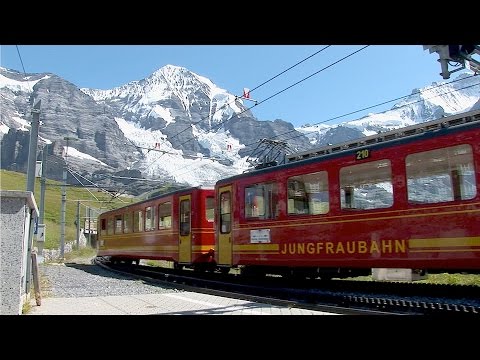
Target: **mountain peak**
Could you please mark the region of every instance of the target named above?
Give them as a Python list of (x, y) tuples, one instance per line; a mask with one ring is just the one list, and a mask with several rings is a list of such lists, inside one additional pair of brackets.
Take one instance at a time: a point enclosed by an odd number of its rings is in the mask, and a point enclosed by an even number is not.
[(190, 73), (190, 71), (184, 67), (177, 66), (169, 64), (168, 64), (153, 72), (151, 76), (150, 77), (154, 78), (159, 77), (163, 77), (167, 78), (176, 76), (183, 75), (186, 73)]

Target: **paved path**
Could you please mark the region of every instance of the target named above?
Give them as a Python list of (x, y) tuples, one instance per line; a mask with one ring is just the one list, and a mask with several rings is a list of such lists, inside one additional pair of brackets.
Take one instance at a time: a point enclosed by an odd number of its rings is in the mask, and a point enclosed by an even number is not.
[(35, 305), (35, 300), (32, 301), (33, 306), (27, 315), (155, 315), (277, 315), (332, 315), (329, 313), (295, 308), (281, 307), (272, 305), (228, 298), (199, 293), (176, 291), (171, 293), (90, 297), (66, 298), (43, 298), (40, 306)]

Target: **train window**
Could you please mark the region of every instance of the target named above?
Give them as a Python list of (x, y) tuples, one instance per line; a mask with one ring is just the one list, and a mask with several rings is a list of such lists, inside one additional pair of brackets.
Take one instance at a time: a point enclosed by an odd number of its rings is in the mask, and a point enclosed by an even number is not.
[(137, 210), (139, 211), (134, 211), (134, 232), (142, 232), (143, 230), (144, 221), (143, 220), (143, 211), (141, 210)]
[(148, 231), (155, 230), (156, 219), (155, 216), (155, 208), (150, 206), (145, 208), (145, 230)]
[(128, 233), (132, 232), (132, 220), (133, 218), (131, 213), (129, 212), (128, 212), (124, 214), (123, 225), (123, 231), (124, 233)]
[(392, 181), (391, 164), (389, 160), (379, 160), (346, 167), (340, 169), (340, 196), (342, 209), (350, 209), (361, 210), (383, 208), (391, 207), (393, 204), (393, 190)]
[(230, 233), (231, 231), (231, 193), (229, 192), (223, 192), (220, 196), (220, 232), (223, 233)]
[(172, 223), (171, 218), (172, 220), (171, 213), (172, 213), (171, 206), (171, 202), (167, 202), (160, 204), (158, 207), (159, 225), (159, 229), (165, 229), (170, 228), (172, 227)]
[(474, 164), (473, 160), (472, 149), (469, 144), (455, 146), (413, 154), (406, 156), (406, 169), (408, 202), (420, 204), (473, 199), (476, 195), (476, 185)]
[(182, 200), (180, 203), (180, 234), (181, 236), (185, 236), (190, 234), (190, 226), (191, 228), (190, 217), (191, 212), (190, 209), (190, 200)]
[(278, 212), (278, 193), (276, 183), (265, 183), (261, 184), (258, 184), (245, 188), (245, 218), (251, 218), (272, 219), (276, 217)]
[(114, 232), (114, 221), (113, 217), (109, 217), (107, 221), (107, 233), (108, 235), (112, 235)]
[(121, 234), (122, 232), (122, 224), (123, 220), (122, 219), (122, 215), (116, 215), (114, 219), (115, 223), (115, 234)]
[(287, 182), (288, 196), (288, 202), (287, 206), (288, 214), (308, 214), (315, 215), (328, 213), (329, 209), (328, 180), (328, 175), (326, 171), (312, 173), (289, 178)]
[(205, 210), (205, 214), (207, 222), (213, 222), (214, 220), (214, 209), (215, 203), (213, 195), (212, 197), (206, 197), (206, 202), (205, 206), (206, 206)]

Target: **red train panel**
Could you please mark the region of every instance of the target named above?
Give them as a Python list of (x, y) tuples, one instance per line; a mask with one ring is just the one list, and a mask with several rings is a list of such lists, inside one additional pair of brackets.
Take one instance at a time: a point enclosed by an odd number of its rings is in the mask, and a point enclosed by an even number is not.
[(104, 213), (99, 216), (98, 227), (98, 256), (111, 256), (118, 259), (151, 259), (172, 261), (176, 264), (185, 265), (213, 262), (214, 236), (213, 231), (214, 209), (214, 188), (196, 187), (177, 191)]
[(391, 139), (384, 138), (368, 144), (369, 137), (360, 145), (279, 166), (259, 170), (219, 181), (216, 185), (216, 260), (220, 266), (251, 265), (278, 268), (380, 268), (443, 269), (480, 269), (480, 173), (480, 111), (475, 111), (460, 116), (405, 129), (416, 133)]

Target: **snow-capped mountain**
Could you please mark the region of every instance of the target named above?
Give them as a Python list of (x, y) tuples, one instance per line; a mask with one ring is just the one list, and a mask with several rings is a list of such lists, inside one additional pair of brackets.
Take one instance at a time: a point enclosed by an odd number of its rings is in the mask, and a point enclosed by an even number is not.
[[(158, 186), (158, 182), (189, 185), (212, 184), (220, 178), (241, 173), (251, 166), (249, 159), (261, 139), (283, 140), (291, 151), (301, 151), (331, 143), (337, 143), (469, 110), (480, 103), (480, 77), (463, 74), (450, 84), (437, 83), (418, 89), (385, 112), (373, 114), (337, 125), (328, 126), (319, 119), (319, 125), (307, 126), (295, 129), (293, 125), (282, 120), (260, 121), (255, 118), (239, 98), (220, 88), (206, 78), (181, 67), (166, 65), (143, 80), (135, 81), (110, 90), (82, 89), (53, 74), (23, 74), (0, 67), (0, 136), (2, 140), (1, 167), (26, 172), (29, 140), (28, 132), (31, 107), (34, 101), (41, 100), (39, 144), (49, 142), (47, 176), (60, 181), (62, 174), (61, 168), (67, 154), (68, 165), (72, 170), (69, 182), (93, 182), (107, 186), (123, 186), (129, 184), (128, 192), (137, 193)], [(141, 176), (156, 181), (152, 183), (131, 180)], [(65, 137), (78, 139), (69, 143), (67, 148)]]
[(387, 131), (392, 130), (454, 114), (472, 110), (480, 107), (480, 77), (465, 73), (460, 75), (450, 83), (442, 82), (435, 82), (428, 86), (417, 89), (413, 89), (411, 94), (394, 105), (390, 110), (379, 113), (372, 113), (359, 119), (344, 122), (337, 126), (330, 126), (323, 124), (315, 126), (307, 126), (296, 129), (309, 138), (312, 145), (321, 146), (329, 143), (333, 144), (358, 138), (362, 136), (368, 136)]
[(235, 114), (246, 113), (250, 118), (252, 115), (235, 96), (218, 87), (208, 79), (191, 72), (184, 68), (171, 65), (166, 65), (142, 81), (134, 81), (120, 87), (109, 90), (81, 89), (87, 94), (91, 96), (98, 102), (105, 103), (117, 109), (126, 120), (139, 122), (143, 127), (149, 129), (156, 120), (161, 120), (159, 124), (165, 127), (175, 122), (177, 117), (187, 117), (190, 123), (196, 123), (199, 127), (209, 130), (214, 126), (228, 119)]

